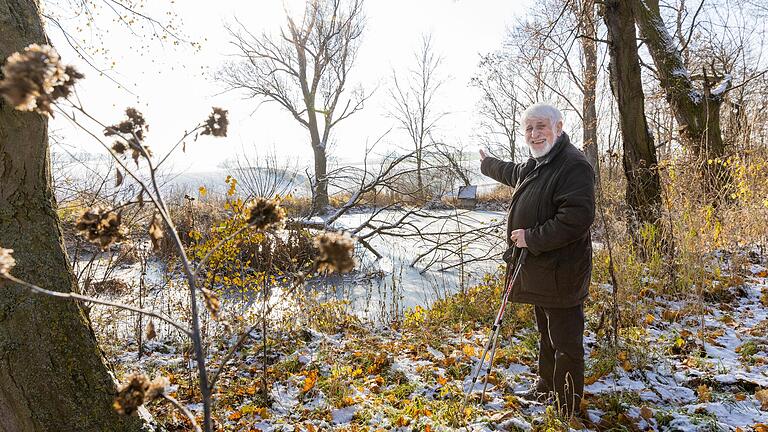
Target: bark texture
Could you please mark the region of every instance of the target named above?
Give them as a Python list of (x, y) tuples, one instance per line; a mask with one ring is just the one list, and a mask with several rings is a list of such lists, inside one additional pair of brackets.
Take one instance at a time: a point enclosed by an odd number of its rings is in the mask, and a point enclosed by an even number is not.
[(598, 69), (597, 58), (597, 30), (595, 16), (595, 0), (583, 0), (579, 14), (579, 23), (583, 37), (580, 40), (584, 56), (583, 79), (583, 148), (585, 155), (595, 171), (596, 176), (599, 182), (598, 150), (597, 131), (596, 90)]
[(646, 222), (660, 228), (661, 202), (661, 186), (653, 138), (649, 131), (646, 119), (635, 26), (632, 10), (625, 0), (610, 0), (605, 3), (603, 18), (608, 29), (611, 88), (618, 105), (623, 144), (623, 166), (627, 181), (626, 199), (629, 206), (630, 229), (635, 240), (639, 240), (640, 227)]
[(633, 9), (634, 16), (657, 70), (657, 74), (680, 130), (681, 137), (701, 163), (700, 167), (710, 193), (720, 191), (728, 182), (728, 174), (721, 164), (708, 164), (708, 160), (724, 157), (726, 149), (722, 135), (720, 119), (720, 109), (725, 91), (721, 91), (714, 94), (709, 90), (713, 83), (708, 82), (705, 71), (703, 91), (696, 90), (679, 48), (674, 43), (661, 16), (658, 0), (633, 0), (625, 2)]
[[(6, 282), (0, 282), (0, 432), (55, 431), (139, 431), (142, 425), (138, 417), (120, 417), (111, 407), (115, 390), (114, 381), (105, 366), (87, 316), (79, 305), (71, 301), (37, 295)], [(52, 290), (67, 291), (76, 290), (77, 286), (67, 262), (52, 191), (46, 118), (35, 113), (21, 113), (0, 100), (0, 246), (13, 249), (17, 264), (13, 271), (14, 276)], [(0, 0), (0, 56), (3, 60), (13, 52), (21, 50), (30, 43), (46, 43), (36, 0)]]

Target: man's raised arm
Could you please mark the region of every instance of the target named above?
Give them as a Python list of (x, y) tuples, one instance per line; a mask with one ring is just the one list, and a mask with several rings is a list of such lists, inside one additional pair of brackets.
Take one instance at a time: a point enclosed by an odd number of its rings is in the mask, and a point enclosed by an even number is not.
[(520, 165), (513, 162), (505, 162), (490, 156), (487, 156), (483, 150), (480, 150), (481, 166), (481, 173), (503, 184), (510, 186), (515, 186), (519, 175)]

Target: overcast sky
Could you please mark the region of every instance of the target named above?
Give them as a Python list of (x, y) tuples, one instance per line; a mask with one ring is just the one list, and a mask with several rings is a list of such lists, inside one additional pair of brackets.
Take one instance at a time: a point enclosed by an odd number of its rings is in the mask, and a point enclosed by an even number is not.
[[(188, 129), (207, 116), (212, 106), (220, 106), (230, 111), (229, 137), (222, 139), (205, 137), (187, 146), (187, 153), (175, 159), (174, 165), (178, 170), (208, 171), (245, 149), (274, 149), (278, 154), (308, 162), (311, 154), (306, 131), (274, 104), (261, 104), (236, 92), (223, 92), (224, 87), (212, 77), (233, 52), (224, 26), (236, 17), (253, 33), (274, 32), (285, 22), (284, 6), (299, 13), (303, 7), (303, 0), (264, 0), (252, 1), (220, 0), (214, 2), (188, 1), (174, 3), (169, 10), (168, 2), (155, 0), (145, 11), (159, 17), (171, 10), (179, 17), (183, 34), (190, 40), (202, 42), (201, 49), (150, 40), (138, 27), (136, 36), (114, 22), (114, 16), (106, 12), (97, 16), (97, 22), (89, 28), (81, 18), (70, 17), (50, 5), (48, 11), (62, 17), (62, 25), (82, 42), (106, 46), (111, 51), (95, 58), (100, 66), (114, 66), (108, 74), (127, 88), (123, 89), (79, 60), (59, 30), (49, 25), (49, 34), (66, 63), (76, 64), (87, 76), (78, 86), (78, 96), (95, 116), (109, 124), (119, 121), (125, 107), (134, 106), (144, 113), (150, 125), (148, 143), (156, 152), (168, 148)], [(377, 90), (361, 112), (339, 124), (331, 152), (341, 163), (361, 161), (364, 147), (395, 125), (386, 115), (389, 108), (387, 89), (392, 70), (405, 71), (414, 64), (414, 52), (419, 46), (422, 34), (431, 33), (437, 53), (443, 57), (442, 72), (447, 81), (442, 90), (441, 109), (450, 113), (440, 125), (438, 135), (452, 142), (461, 142), (468, 150), (477, 151), (471, 130), (478, 124), (474, 112), (478, 96), (467, 84), (475, 72), (480, 55), (500, 48), (508, 26), (526, 13), (530, 0), (368, 0), (365, 4), (366, 28), (351, 79), (353, 85), (359, 83), (368, 91)], [(52, 129), (71, 145), (89, 152), (98, 152), (99, 148), (92, 139), (77, 131), (60, 115), (52, 123)], [(406, 138), (395, 130), (387, 136), (385, 146), (395, 146)]]

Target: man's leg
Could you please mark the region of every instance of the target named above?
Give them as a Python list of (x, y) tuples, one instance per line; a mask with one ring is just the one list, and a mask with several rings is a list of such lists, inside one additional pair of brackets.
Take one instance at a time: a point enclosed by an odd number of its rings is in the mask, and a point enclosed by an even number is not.
[(553, 391), (553, 377), (555, 369), (555, 352), (549, 336), (549, 328), (548, 319), (544, 308), (538, 306), (534, 306), (534, 312), (539, 335), (538, 375), (539, 379), (536, 388), (536, 392), (547, 393)]
[(567, 416), (579, 410), (584, 386), (584, 352), (583, 343), (584, 321), (583, 304), (572, 308), (544, 308), (544, 312), (548, 326), (549, 341), (554, 352), (554, 369), (551, 373), (552, 384), (557, 396), (560, 407), (564, 409)]

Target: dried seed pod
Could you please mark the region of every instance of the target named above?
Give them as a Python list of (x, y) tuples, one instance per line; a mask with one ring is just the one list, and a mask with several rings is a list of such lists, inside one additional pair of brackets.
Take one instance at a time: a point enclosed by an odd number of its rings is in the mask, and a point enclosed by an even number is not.
[(126, 378), (126, 382), (118, 388), (118, 393), (113, 402), (113, 407), (120, 415), (130, 415), (137, 411), (138, 407), (144, 403), (145, 395), (150, 386), (150, 382), (146, 375), (140, 374), (131, 374)]
[(97, 244), (103, 249), (105, 249), (112, 244), (126, 239), (125, 228), (122, 226), (120, 214), (97, 206), (92, 208), (85, 210), (78, 219), (76, 223), (76, 229), (87, 238), (91, 242)]
[(228, 111), (218, 107), (214, 107), (212, 112), (207, 119), (203, 127), (202, 135), (211, 135), (215, 137), (226, 137), (228, 125), (228, 116), (227, 118)]
[(248, 216), (247, 223), (258, 230), (264, 230), (270, 228), (280, 229), (283, 225), (286, 214), (284, 209), (280, 206), (278, 200), (268, 200), (264, 198), (258, 197), (252, 203), (248, 210)]
[(316, 263), (319, 271), (323, 271), (343, 273), (353, 270), (355, 265), (355, 261), (353, 256), (354, 250), (354, 240), (348, 234), (344, 233), (325, 232), (316, 236), (313, 241), (314, 245), (319, 251), (319, 256)]
[(34, 111), (46, 115), (52, 115), (51, 104), (55, 99), (68, 96), (75, 82), (84, 76), (70, 66), (64, 67), (56, 50), (47, 45), (30, 44), (23, 52), (15, 53), (8, 57), (6, 64), (2, 68), (3, 78), (0, 82), (0, 93), (15, 109), (23, 111)]
[(158, 375), (154, 380), (150, 381), (146, 375), (133, 373), (126, 378), (126, 382), (118, 387), (118, 393), (113, 402), (113, 407), (120, 415), (130, 415), (137, 411), (140, 406), (157, 398), (164, 394), (170, 383), (168, 379)]

